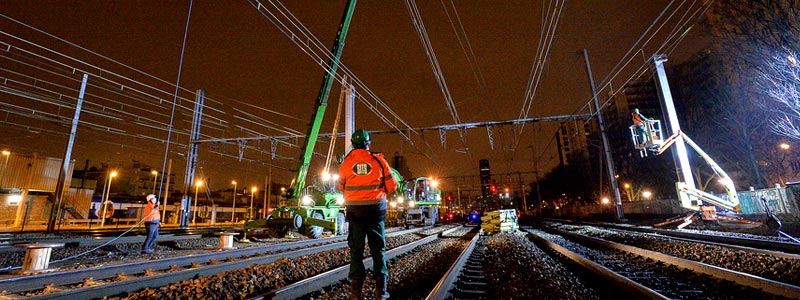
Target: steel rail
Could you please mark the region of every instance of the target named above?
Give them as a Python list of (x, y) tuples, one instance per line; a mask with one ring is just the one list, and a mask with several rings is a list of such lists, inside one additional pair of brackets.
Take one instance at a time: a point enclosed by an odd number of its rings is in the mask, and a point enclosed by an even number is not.
[(724, 246), (729, 245), (776, 251), (800, 255), (800, 244), (771, 240), (764, 240), (741, 237), (724, 236), (699, 233), (686, 230), (675, 230), (655, 228), (644, 226), (629, 226), (600, 222), (587, 222), (552, 219), (548, 221), (566, 224), (582, 225), (586, 225), (623, 230), (650, 233), (654, 233), (672, 237), (683, 238), (694, 240), (694, 242), (701, 242), (711, 244), (711, 242), (723, 244), (717, 246)]
[(462, 252), (459, 257), (451, 266), (447, 272), (425, 299), (431, 300), (436, 299), (449, 299), (453, 296), (450, 291), (455, 287), (455, 283), (458, 281), (458, 277), (462, 272), (462, 270), (473, 251), (477, 242), (480, 237), (481, 232), (478, 232), (473, 238), (468, 245)]
[[(140, 274), (148, 270), (159, 271), (168, 269), (174, 266), (182, 267), (190, 266), (194, 263), (206, 263), (212, 261), (222, 262), (218, 264), (157, 275), (138, 278), (90, 287), (67, 290), (62, 292), (39, 296), (34, 299), (77, 299), (81, 300), (118, 294), (124, 292), (130, 292), (143, 288), (161, 286), (199, 276), (205, 276), (248, 266), (254, 264), (265, 264), (283, 257), (287, 258), (340, 248), (346, 246), (346, 236), (341, 236), (327, 238), (308, 240), (270, 245), (175, 257), (143, 262), (137, 262), (33, 275), (0, 280), (0, 291), (5, 291), (9, 294), (15, 294), (40, 289), (45, 285), (57, 282), (59, 286), (66, 286), (84, 283), (85, 279), (91, 277), (95, 280), (100, 280), (112, 278), (119, 274)], [(271, 255), (243, 259), (231, 262), (223, 262), (229, 258), (248, 257), (261, 254), (267, 252), (284, 252)], [(391, 232), (386, 236), (393, 236), (416, 232), (422, 230), (421, 228)], [(300, 250), (289, 249), (304, 248)]]
[(552, 250), (559, 253), (572, 261), (577, 265), (585, 269), (607, 281), (621, 287), (632, 294), (632, 298), (641, 299), (671, 299), (663, 295), (618, 273), (592, 261), (561, 246), (545, 239), (539, 236), (527, 229), (523, 229), (535, 243), (549, 247)]
[(800, 254), (800, 244), (784, 242), (772, 240), (764, 240), (741, 237), (722, 236), (698, 233), (682, 230), (681, 231), (635, 226), (622, 226), (610, 224), (597, 225), (599, 226), (617, 229), (642, 232), (651, 233), (655, 233), (667, 236), (684, 238), (739, 246), (785, 252), (795, 254)]
[(565, 231), (557, 229), (552, 229), (561, 235), (593, 244), (623, 251), (672, 265), (698, 273), (706, 274), (719, 279), (733, 282), (740, 285), (758, 289), (771, 294), (792, 299), (800, 299), (800, 287), (741, 272), (731, 270), (703, 263), (672, 256), (636, 247), (613, 242), (580, 234)]
[[(56, 242), (63, 243), (69, 247), (92, 247), (102, 245), (110, 240), (115, 239), (112, 237), (85, 237), (83, 238), (44, 239), (35, 239), (22, 242), (11, 243), (0, 245), (0, 253), (7, 252), (19, 252), (24, 250), (13, 246), (15, 245), (44, 242)], [(159, 242), (185, 240), (202, 238), (201, 234), (184, 235), (160, 234), (159, 237)], [(146, 237), (142, 235), (137, 235), (135, 236), (125, 236), (120, 238), (109, 244), (112, 245), (117, 244), (142, 243)]]
[[(333, 285), (339, 282), (346, 280), (349, 272), (350, 265), (349, 264), (315, 276), (314, 276), (265, 294), (256, 296), (248, 299), (256, 300), (271, 299), (275, 300), (290, 299), (297, 299), (327, 286)], [(386, 259), (388, 260), (407, 253), (421, 245), (429, 243), (443, 236), (451, 233), (461, 228), (457, 226), (455, 227), (402, 246), (394, 248), (386, 252)], [(367, 258), (363, 260), (366, 270), (372, 270), (372, 258)]]

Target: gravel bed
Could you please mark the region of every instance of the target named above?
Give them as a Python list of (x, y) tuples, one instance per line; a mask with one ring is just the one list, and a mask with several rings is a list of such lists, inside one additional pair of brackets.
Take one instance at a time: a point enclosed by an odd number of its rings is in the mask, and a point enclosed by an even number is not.
[[(171, 284), (163, 287), (143, 290), (116, 297), (107, 297), (103, 299), (242, 299), (258, 293), (262, 293), (278, 289), (287, 285), (349, 263), (349, 251), (347, 247), (315, 254), (286, 259), (281, 259), (269, 264), (255, 265), (240, 269)], [(400, 236), (387, 238), (387, 248), (393, 248), (420, 238), (412, 233)]]
[(512, 233), (501, 233), (487, 237), (484, 266), (491, 284), (490, 299), (599, 299), (599, 296), (580, 279), (568, 270), (560, 263), (551, 257), (523, 235)]
[[(419, 246), (410, 252), (387, 262), (389, 271), (388, 291), (393, 299), (424, 299), (446, 272), (469, 242), (460, 240), (447, 239), (437, 241)], [(349, 283), (341, 283), (312, 294), (302, 299), (323, 299), (327, 300), (342, 299), (348, 299), (351, 288)], [(375, 283), (370, 272), (365, 281), (362, 291), (364, 299), (374, 299), (373, 291)]]
[(725, 247), (700, 243), (693, 243), (653, 234), (610, 230), (593, 227), (583, 227), (569, 226), (571, 231), (637, 247), (712, 265), (790, 284), (800, 286), (800, 260), (780, 257), (771, 256), (766, 254), (754, 253), (731, 249)]
[(572, 242), (558, 235), (551, 234), (536, 230), (530, 230), (536, 235), (566, 248), (575, 253), (606, 267), (607, 268), (673, 299), (694, 299), (698, 300), (719, 299), (786, 299), (766, 294), (759, 290), (742, 286), (726, 281), (722, 281), (706, 275), (691, 272), (687, 270), (630, 254), (619, 250), (602, 248), (594, 249)]
[[(151, 254), (141, 254), (141, 243), (127, 243), (106, 245), (95, 250), (77, 257), (72, 257), (93, 249), (97, 246), (71, 247), (56, 248), (52, 250), (50, 268), (57, 268), (56, 272), (95, 267), (103, 265), (110, 265), (196, 254), (218, 251), (219, 237), (203, 237), (201, 238), (158, 242), (155, 248), (155, 252)], [(0, 256), (0, 264), (3, 268), (20, 267), (23, 263), (25, 252), (20, 251), (7, 252)], [(281, 238), (258, 239), (252, 238), (252, 243), (243, 243), (235, 242), (233, 246), (241, 248), (261, 246), (304, 239), (300, 238), (289, 239)], [(1, 279), (21, 276), (18, 274), (0, 274)], [(70, 258), (64, 262), (56, 262), (66, 258)], [(54, 235), (52, 239), (57, 239)]]
[(450, 233), (442, 236), (446, 237), (461, 237), (475, 230), (477, 230), (477, 227), (475, 227), (461, 226), (461, 227)]
[(746, 233), (734, 232), (719, 231), (711, 230), (687, 229), (675, 229), (675, 231), (686, 232), (695, 234), (699, 234), (719, 236), (727, 237), (744, 238), (758, 240), (777, 241), (775, 242), (795, 243), (788, 238), (779, 236), (762, 235)]
[(444, 231), (452, 228), (456, 226), (454, 225), (443, 225), (441, 226), (437, 226), (420, 231), (420, 234), (428, 236), (430, 235), (437, 234)]

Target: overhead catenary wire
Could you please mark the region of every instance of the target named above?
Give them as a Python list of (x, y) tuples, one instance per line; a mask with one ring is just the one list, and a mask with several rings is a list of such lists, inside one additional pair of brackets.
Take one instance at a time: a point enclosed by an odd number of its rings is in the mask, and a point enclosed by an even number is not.
[[(288, 38), (321, 67), (328, 72), (327, 66), (324, 62), (330, 59), (332, 55), (314, 34), (289, 10), (279, 1), (269, 1), (267, 5), (263, 4), (258, 0), (246, 0), (257, 9), (259, 13), (275, 26)], [(410, 142), (412, 140), (402, 130), (412, 128), (401, 118), (382, 100), (363, 83), (360, 78), (353, 73), (342, 61), (338, 68), (343, 74), (331, 74), (338, 82), (342, 83), (345, 76), (353, 80), (353, 84), (360, 89), (371, 99), (367, 100), (363, 97), (359, 97), (362, 102), (387, 125), (397, 130), (398, 134)], [(395, 119), (394, 121), (385, 115), (380, 109), (384, 110)], [(283, 16), (291, 26), (287, 25), (279, 16)], [(401, 129), (395, 122), (399, 123), (405, 128)], [(270, 7), (278, 11), (271, 11)], [(375, 104), (368, 102), (373, 100)]]
[[(415, 0), (405, 0), (406, 6), (421, 43), (425, 51), (427, 58), (432, 69), (440, 91), (443, 95), (446, 105), (455, 124), (462, 123), (458, 113), (457, 108), (450, 92), (444, 75), (426, 29), (422, 17), (416, 4)], [(468, 148), (466, 144), (466, 134), (464, 130), (458, 129), (459, 136), (463, 147)]]
[[(22, 24), (30, 28), (66, 43), (80, 48), (81, 49), (86, 49), (72, 43), (54, 36), (5, 16), (3, 16), (19, 24)], [(57, 54), (57, 56), (64, 57), (77, 62), (84, 63), (81, 61), (70, 57), (53, 51), (30, 42), (20, 39), (22, 41), (28, 44), (34, 45), (48, 52)], [(92, 69), (93, 68), (101, 71), (97, 74), (92, 74), (96, 77), (105, 80), (100, 74), (110, 74), (115, 75), (116, 73), (95, 66), (89, 65)], [(112, 84), (119, 85), (120, 90), (126, 90), (130, 91), (132, 89), (127, 85), (114, 83)], [(77, 67), (73, 67), (67, 66), (62, 63), (58, 63), (59, 65), (63, 65), (64, 69), (71, 70), (77, 69)], [(154, 98), (157, 98), (159, 103), (164, 102), (163, 99), (146, 93), (141, 93), (144, 95), (148, 95)], [(180, 96), (181, 102), (187, 102), (191, 103), (192, 101)], [(187, 106), (179, 106), (187, 111), (192, 110)], [(135, 80), (120, 76), (124, 79), (138, 83)], [(143, 84), (145, 87), (156, 88), (152, 86)], [(210, 102), (216, 102), (211, 98), (209, 97)], [(214, 119), (214, 116), (208, 116), (208, 118)], [(142, 73), (144, 72), (133, 69), (137, 72)], [(87, 50), (85, 50), (95, 54), (97, 53)], [(167, 92), (160, 90), (162, 94)], [(181, 91), (188, 91), (182, 88)], [(220, 118), (218, 122), (223, 122)], [(162, 82), (167, 82), (163, 80), (159, 80)], [(212, 110), (217, 110), (213, 108), (209, 108)], [(29, 51), (25, 53), (33, 53)], [(109, 59), (108, 58), (103, 56), (103, 58)], [(148, 76), (154, 78), (156, 77), (150, 76)], [(55, 63), (57, 62), (50, 60)]]
[[(142, 120), (149, 120), (149, 118), (141, 116), (135, 116), (136, 120), (136, 124), (156, 129), (166, 130), (166, 123), (157, 123), (162, 125), (160, 126), (155, 126), (143, 123)], [(126, 88), (127, 85), (120, 84), (101, 77), (92, 77), (96, 79), (101, 79), (102, 82), (107, 82), (114, 85), (118, 85), (120, 91), (136, 91), (136, 89)], [(57, 63), (60, 66), (64, 66), (63, 70), (70, 70), (74, 68), (62, 63), (58, 63), (49, 59), (45, 61)], [(126, 105), (126, 103), (111, 99), (113, 102), (117, 103), (121, 107), (137, 108), (134, 106)], [(107, 107), (104, 107), (102, 116), (106, 116), (118, 119), (120, 119), (109, 114)], [(98, 99), (110, 99), (99, 95), (94, 94), (90, 92), (86, 96), (94, 97)], [(43, 83), (47, 83), (51, 85), (59, 85), (56, 83), (50, 82), (37, 78), (36, 77), (35, 82)], [(216, 119), (211, 115), (210, 120), (216, 123), (225, 123), (225, 121), (221, 119)], [(22, 41), (28, 44), (44, 49), (45, 48), (30, 42), (17, 38)], [(136, 99), (120, 93), (116, 92), (119, 95), (139, 101), (143, 99), (140, 98)], [(99, 85), (91, 84), (90, 87), (96, 87), (97, 89), (106, 90)], [(87, 101), (87, 110), (91, 110), (92, 101)], [(98, 69), (102, 71), (97, 75), (104, 74), (110, 73), (98, 67)], [(164, 142), (164, 140), (162, 139), (149, 136), (147, 137), (153, 140), (158, 140)], [(42, 71), (49, 71), (40, 66), (36, 66), (36, 69)], [(190, 110), (187, 106), (177, 105), (188, 112)], [(141, 94), (155, 98), (158, 96), (146, 93), (142, 93)], [(121, 110), (116, 110), (116, 111), (124, 114), (128, 114), (134, 117), (134, 115), (125, 112)], [(161, 98), (157, 98), (157, 102), (163, 104), (165, 101)], [(211, 128), (209, 121), (204, 127), (207, 128)], [(37, 59), (41, 57), (40, 55), (36, 55), (33, 59)], [(34, 52), (26, 51), (22, 52), (31, 54)], [(185, 132), (182, 133), (178, 131), (177, 134), (189, 134)], [(37, 65), (46, 65), (46, 63), (40, 63)], [(212, 109), (212, 111), (220, 111), (216, 109)], [(51, 74), (60, 75), (52, 72), (50, 72)], [(81, 123), (91, 124), (84, 121)], [(12, 48), (9, 44), (8, 50)], [(64, 79), (68, 77), (61, 75)], [(22, 49), (17, 47), (16, 47), (13, 49)], [(7, 35), (16, 38), (13, 35)], [(4, 56), (2, 57), (8, 58), (8, 56)], [(152, 112), (152, 110), (148, 110), (148, 112)], [(152, 116), (152, 113), (147, 114)], [(58, 95), (64, 94), (62, 92)], [(51, 49), (46, 51), (52, 51)], [(73, 90), (72, 88), (66, 88)], [(163, 93), (165, 91), (159, 91)], [(113, 111), (116, 109), (110, 109)], [(75, 80), (70, 78), (70, 80)]]
[[(534, 64), (532, 66), (525, 93), (522, 106), (518, 118), (527, 118), (530, 114), (531, 109), (532, 109), (538, 88), (544, 73), (545, 68), (550, 57), (552, 47), (563, 11), (566, 6), (566, 0), (555, 0), (555, 5), (551, 0), (552, 13), (549, 7), (547, 13), (543, 19), (543, 26), (540, 34), (539, 45), (537, 48), (537, 53)], [(513, 142), (512, 149), (516, 149), (521, 139), (525, 124), (521, 124), (518, 128), (515, 138)]]

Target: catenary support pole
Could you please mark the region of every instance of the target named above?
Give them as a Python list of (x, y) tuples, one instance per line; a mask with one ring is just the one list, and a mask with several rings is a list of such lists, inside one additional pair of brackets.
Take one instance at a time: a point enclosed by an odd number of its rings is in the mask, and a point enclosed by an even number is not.
[(614, 195), (616, 203), (616, 221), (624, 221), (624, 215), (617, 179), (609, 142), (606, 133), (603, 115), (599, 101), (591, 67), (588, 56), (588, 51), (583, 48), (583, 53), (586, 65), (587, 72), (592, 92), (593, 99), (597, 115), (599, 127), (602, 139), (604, 152), (611, 185), (611, 189)]
[[(666, 75), (663, 64), (667, 60), (665, 54), (656, 54), (653, 58), (654, 69), (657, 86), (657, 91), (661, 101), (663, 111), (666, 115), (670, 129), (670, 134), (674, 134), (680, 131), (680, 126)], [(683, 182), (690, 187), (695, 188), (696, 186), (688, 159), (688, 155), (684, 139), (677, 138), (673, 147), (673, 158), (675, 163), (678, 180)], [(682, 203), (682, 207), (691, 207), (703, 204), (696, 196), (691, 196), (687, 199), (681, 199), (681, 201), (686, 201), (691, 203)]]

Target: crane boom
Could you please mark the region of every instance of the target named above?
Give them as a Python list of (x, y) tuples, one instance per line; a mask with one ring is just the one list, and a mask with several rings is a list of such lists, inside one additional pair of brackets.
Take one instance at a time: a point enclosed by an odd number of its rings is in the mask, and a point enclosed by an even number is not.
[[(740, 212), (741, 208), (735, 186), (732, 180), (724, 170), (704, 151), (691, 139), (684, 133), (680, 130), (666, 139), (657, 152), (658, 156), (665, 151), (679, 139), (683, 139), (683, 141), (695, 150), (706, 162), (720, 179), (720, 183), (725, 187), (728, 198), (727, 200), (709, 193), (700, 190), (683, 182), (677, 182), (677, 186), (679, 197), (683, 199), (692, 196), (696, 197), (701, 200), (734, 212)], [(685, 208), (696, 210), (700, 209), (696, 206)]]
[(300, 161), (296, 177), (293, 180), (289, 190), (289, 196), (296, 199), (302, 193), (315, 145), (324, 116), (327, 105), (327, 101), (335, 76), (338, 67), (347, 33), (352, 17), (356, 2), (356, 0), (348, 0), (334, 43), (331, 50), (332, 55), (328, 63), (329, 68), (325, 73), (312, 116), (312, 121), (309, 125), (304, 146), (301, 154)]

